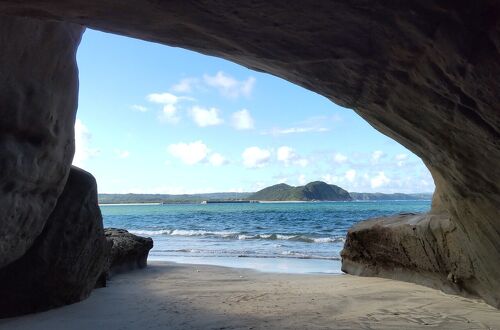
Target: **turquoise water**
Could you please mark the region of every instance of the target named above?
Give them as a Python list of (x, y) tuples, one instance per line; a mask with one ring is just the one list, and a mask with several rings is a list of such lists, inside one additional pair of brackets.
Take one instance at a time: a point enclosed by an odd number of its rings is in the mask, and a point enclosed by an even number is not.
[(149, 260), (162, 260), (186, 263), (205, 264), (250, 268), (266, 271), (296, 273), (340, 273), (340, 252), (343, 246), (347, 230), (359, 221), (375, 217), (411, 212), (424, 212), (430, 209), (430, 201), (384, 201), (358, 202), (264, 203), (238, 204), (181, 204), (159, 205), (101, 205), (105, 227), (113, 227), (124, 228), (135, 234), (153, 237), (154, 246), (150, 253)]

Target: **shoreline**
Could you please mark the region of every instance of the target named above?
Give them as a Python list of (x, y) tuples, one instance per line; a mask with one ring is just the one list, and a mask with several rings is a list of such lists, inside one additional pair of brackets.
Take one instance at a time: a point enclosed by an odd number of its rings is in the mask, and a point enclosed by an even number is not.
[(9, 319), (0, 320), (0, 329), (69, 329), (133, 329), (333, 329), (420, 329), (424, 327), (444, 329), (500, 329), (500, 311), (479, 301), (445, 294), (439, 291), (413, 284), (378, 278), (355, 277), (350, 275), (300, 274), (278, 274), (226, 267), (179, 264), (168, 262), (151, 262), (147, 268), (113, 277), (106, 288), (94, 290), (90, 298), (79, 303), (42, 313)]
[[(321, 200), (317, 200), (297, 201), (293, 200), (285, 201), (277, 201), (255, 200), (256, 201), (241, 203), (244, 204), (264, 204), (297, 203), (337, 203), (356, 202), (360, 202), (364, 203), (369, 202), (420, 202), (418, 201), (431, 202), (433, 199), (396, 199), (392, 200), (378, 199), (374, 199), (372, 200), (341, 200), (337, 201)], [(232, 202), (229, 203), (224, 201), (216, 202), (203, 203), (203, 201), (199, 202), (191, 201), (174, 201), (170, 202), (148, 202), (140, 203), (142, 202), (122, 203), (99, 203), (98, 206), (130, 206), (153, 205), (182, 205), (186, 204), (191, 205), (222, 204), (232, 204)]]

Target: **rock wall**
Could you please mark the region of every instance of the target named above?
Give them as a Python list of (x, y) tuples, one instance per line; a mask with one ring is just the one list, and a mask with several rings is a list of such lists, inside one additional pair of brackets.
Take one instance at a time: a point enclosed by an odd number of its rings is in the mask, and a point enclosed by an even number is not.
[[(500, 304), (500, 131), (500, 2), (492, 0), (412, 0), (404, 1), (368, 0), (304, 1), (285, 2), (277, 0), (238, 1), (192, 0), (181, 1), (89, 0), (0, 0), (0, 13), (76, 23), (102, 30), (189, 49), (228, 59), (254, 69), (268, 72), (310, 89), (343, 106), (353, 109), (381, 132), (395, 139), (421, 157), (432, 173), (437, 187), (433, 212), (448, 212), (451, 223), (462, 231), (461, 246), (466, 253), (462, 262), (471, 263), (472, 273), (463, 283), (496, 307)], [(12, 241), (23, 240), (21, 230), (8, 230), (14, 234)], [(20, 222), (21, 216), (12, 211), (14, 220), (4, 220), (10, 224)], [(29, 39), (15, 39), (20, 48)], [(15, 158), (19, 152), (3, 153)], [(59, 186), (52, 180), (48, 185)], [(15, 61), (8, 64), (21, 65)]]
[(23, 255), (43, 229), (49, 215), (52, 211), (67, 179), (74, 151), (74, 120), (77, 106), (78, 86), (78, 74), (75, 58), (75, 54), (83, 29), (79, 26), (64, 23), (44, 22), (29, 19), (0, 16), (0, 194), (0, 267), (4, 266)]
[(25, 255), (0, 270), (0, 318), (41, 311), (77, 302), (88, 297), (95, 286), (97, 280), (105, 265), (107, 243), (104, 235), (101, 212), (97, 202), (97, 186), (94, 178), (88, 173), (76, 167), (72, 167), (65, 187), (54, 210), (48, 218), (45, 228)]

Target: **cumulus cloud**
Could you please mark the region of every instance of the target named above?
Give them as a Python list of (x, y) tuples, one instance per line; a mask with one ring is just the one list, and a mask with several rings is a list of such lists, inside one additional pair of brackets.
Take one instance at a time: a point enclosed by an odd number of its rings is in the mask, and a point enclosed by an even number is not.
[(147, 100), (154, 103), (165, 104), (176, 104), (181, 98), (173, 94), (166, 92), (164, 93), (154, 93), (150, 94), (147, 96)]
[(238, 130), (244, 130), (253, 129), (254, 127), (254, 121), (250, 114), (250, 113), (247, 109), (243, 109), (240, 111), (234, 112), (232, 115), (232, 126)]
[(277, 159), (282, 162), (286, 164), (284, 165), (289, 165), (289, 163), (297, 157), (296, 153), (294, 151), (291, 147), (285, 146), (281, 146), (283, 147), (278, 148), (277, 155)]
[(164, 122), (175, 124), (179, 122), (180, 120), (178, 105), (180, 101), (194, 101), (194, 99), (189, 97), (183, 96), (177, 96), (170, 93), (167, 92), (163, 93), (152, 93), (147, 96), (147, 100), (153, 103), (162, 104), (163, 106), (162, 112), (160, 114), (159, 119)]
[(189, 93), (193, 91), (193, 87), (199, 83), (199, 79), (195, 78), (183, 78), (176, 84), (171, 87), (172, 92), (183, 93)]
[(335, 163), (341, 164), (346, 162), (348, 159), (348, 157), (343, 154), (339, 153), (336, 153), (333, 158)]
[(75, 152), (72, 164), (79, 167), (84, 167), (85, 161), (99, 154), (100, 150), (90, 147), (91, 135), (87, 127), (83, 123), (80, 119), (76, 119), (75, 124)]
[(306, 178), (304, 174), (300, 174), (298, 178), (298, 182), (301, 186), (302, 185), (306, 184), (307, 180), (306, 182)]
[(383, 171), (379, 172), (378, 173), (378, 174), (374, 176), (370, 179), (371, 188), (374, 189), (379, 188), (385, 186), (391, 182), (391, 180), (387, 177)]
[(408, 155), (403, 153), (395, 156), (395, 160), (396, 160), (398, 166), (401, 167), (403, 166), (408, 158)]
[(146, 112), (149, 110), (144, 106), (136, 104), (135, 104), (131, 106), (131, 109), (135, 111), (142, 112)]
[(246, 148), (242, 154), (243, 162), (244, 166), (250, 168), (260, 168), (266, 166), (269, 161), (271, 156), (271, 152), (266, 149), (262, 149), (255, 146), (253, 147)]
[(217, 167), (227, 164), (227, 160), (220, 154), (219, 153), (215, 153), (210, 156), (209, 161), (211, 165)]
[(201, 162), (206, 160), (207, 156), (210, 151), (209, 148), (201, 141), (200, 140), (190, 143), (182, 143), (172, 144), (167, 147), (168, 152), (173, 156), (179, 159), (184, 163), (188, 165), (193, 165)]
[(306, 167), (309, 163), (308, 159), (302, 158), (295, 152), (293, 148), (286, 146), (281, 146), (277, 151), (277, 160), (284, 163), (285, 166), (293, 165), (297, 165), (302, 167)]
[(180, 117), (178, 114), (177, 103), (181, 100), (185, 98), (179, 97), (173, 94), (165, 92), (166, 93), (152, 93), (147, 96), (148, 101), (155, 103), (162, 104), (163, 106), (162, 112), (160, 114), (159, 119), (164, 122), (175, 124), (180, 121)]
[(161, 113), (159, 117), (161, 121), (173, 124), (177, 124), (180, 120), (180, 116), (178, 116), (178, 112), (176, 106), (172, 104), (167, 104), (165, 105), (164, 105)]
[(245, 80), (240, 81), (228, 75), (221, 71), (212, 76), (208, 75), (203, 75), (203, 80), (205, 84), (209, 86), (217, 89), (223, 96), (231, 98), (237, 98), (241, 96), (249, 97), (253, 90), (256, 80), (254, 77), (250, 77)]
[(197, 106), (195, 106), (190, 110), (190, 114), (196, 124), (200, 127), (214, 126), (222, 123), (223, 121), (219, 116), (220, 111), (216, 108), (212, 108), (208, 109)]
[(376, 164), (377, 163), (378, 163), (381, 158), (385, 157), (385, 153), (384, 152), (380, 150), (377, 150), (373, 152), (371, 157), (372, 163)]

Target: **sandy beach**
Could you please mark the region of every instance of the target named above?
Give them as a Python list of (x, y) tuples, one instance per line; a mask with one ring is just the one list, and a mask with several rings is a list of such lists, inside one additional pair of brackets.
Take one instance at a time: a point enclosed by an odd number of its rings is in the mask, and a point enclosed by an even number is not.
[(47, 312), (18, 318), (0, 320), (0, 329), (258, 329), (420, 329), (424, 328), (449, 329), (500, 329), (500, 311), (479, 301), (451, 295), (413, 284), (377, 278), (365, 278), (346, 275), (302, 275), (265, 273), (250, 270), (212, 266), (153, 262), (146, 269), (115, 276), (106, 288), (95, 290), (90, 298), (82, 302)]

